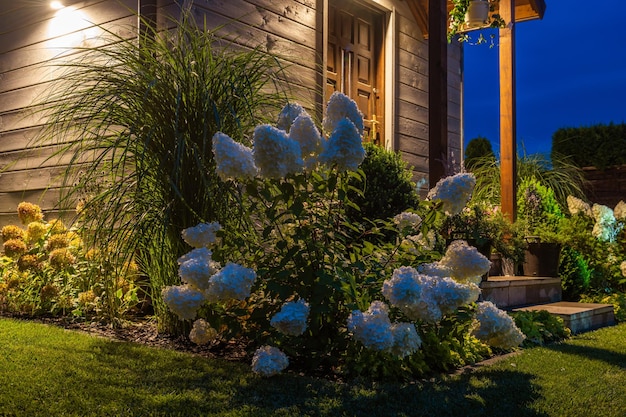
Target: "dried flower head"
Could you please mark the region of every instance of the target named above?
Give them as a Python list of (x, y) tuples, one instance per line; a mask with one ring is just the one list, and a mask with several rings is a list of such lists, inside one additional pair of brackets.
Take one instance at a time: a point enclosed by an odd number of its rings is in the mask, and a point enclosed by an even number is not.
[(60, 291), (59, 287), (53, 284), (46, 284), (41, 288), (40, 295), (42, 302), (48, 302), (54, 299), (60, 292)]
[(216, 338), (218, 334), (216, 330), (210, 326), (210, 324), (203, 319), (199, 319), (194, 321), (194, 323), (189, 335), (189, 339), (194, 343), (198, 345), (203, 345), (208, 343)]
[(70, 243), (70, 238), (67, 233), (61, 233), (59, 234), (54, 234), (49, 236), (46, 242), (45, 246), (46, 250), (51, 251), (56, 249), (65, 248), (69, 247)]
[(72, 265), (76, 262), (76, 257), (72, 254), (68, 248), (60, 248), (54, 250), (50, 252), (49, 259), (49, 264), (54, 268), (58, 270), (64, 269)]
[(41, 209), (38, 205), (26, 202), (19, 203), (17, 208), (18, 216), (22, 224), (26, 225), (32, 222), (37, 221), (43, 221), (43, 214)]
[(7, 225), (2, 228), (1, 233), (3, 242), (12, 239), (17, 239), (24, 240), (25, 234), (24, 230), (19, 227), (15, 225)]
[(5, 241), (3, 245), (4, 252), (6, 256), (12, 258), (16, 258), (23, 254), (27, 251), (27, 247), (25, 242), (21, 239), (10, 239)]
[(36, 255), (30, 254), (24, 254), (19, 257), (17, 264), (19, 271), (41, 271), (42, 265), (39, 259)]
[(26, 233), (25, 240), (30, 243), (34, 243), (44, 238), (48, 230), (46, 225), (42, 222), (36, 221), (37, 222), (32, 222), (27, 225), (27, 229)]

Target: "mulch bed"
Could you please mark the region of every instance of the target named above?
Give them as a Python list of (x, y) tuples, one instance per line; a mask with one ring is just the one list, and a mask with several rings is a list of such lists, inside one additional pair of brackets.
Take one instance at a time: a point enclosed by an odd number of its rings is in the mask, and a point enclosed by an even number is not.
[(198, 355), (209, 358), (220, 358), (233, 361), (245, 361), (249, 359), (245, 343), (238, 341), (222, 342), (205, 345), (196, 345), (187, 338), (182, 336), (175, 336), (159, 333), (153, 320), (143, 318), (133, 321), (127, 321), (120, 325), (115, 327), (109, 324), (98, 322), (88, 322), (66, 317), (42, 316), (33, 317), (28, 315), (9, 314), (3, 311), (0, 316), (10, 318), (57, 326), (68, 330), (77, 331), (112, 340), (136, 343), (152, 347), (170, 349)]

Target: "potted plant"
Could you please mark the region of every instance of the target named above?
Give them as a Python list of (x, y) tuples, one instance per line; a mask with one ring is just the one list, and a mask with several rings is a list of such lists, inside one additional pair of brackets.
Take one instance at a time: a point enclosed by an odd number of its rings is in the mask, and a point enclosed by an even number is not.
[(532, 177), (523, 181), (518, 188), (517, 202), (518, 208), (518, 227), (523, 231), (527, 244), (523, 266), (524, 276), (558, 276), (558, 268), (562, 239), (560, 232), (560, 225), (564, 217), (553, 190), (543, 185), (536, 179)]
[[(492, 27), (496, 28), (505, 26), (505, 23), (499, 14), (495, 13), (497, 9), (498, 0), (452, 0), (452, 8), (449, 13), (448, 42), (456, 35), (469, 30), (473, 30), (488, 27)], [(466, 35), (458, 37), (460, 41), (466, 41), (470, 38)], [(485, 40), (482, 34), (479, 35), (478, 43), (484, 42)]]

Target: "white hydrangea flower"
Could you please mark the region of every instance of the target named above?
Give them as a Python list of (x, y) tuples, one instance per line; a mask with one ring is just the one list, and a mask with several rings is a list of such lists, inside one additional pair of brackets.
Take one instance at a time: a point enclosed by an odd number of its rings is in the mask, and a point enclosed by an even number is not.
[(401, 309), (419, 302), (421, 298), (422, 292), (420, 285), (421, 284), (417, 270), (408, 266), (403, 266), (394, 270), (391, 278), (383, 281), (382, 294), (390, 303), (393, 306)]
[(179, 267), (178, 273), (182, 282), (199, 291), (203, 291), (208, 290), (211, 276), (220, 271), (220, 264), (204, 257), (194, 257), (182, 263)]
[(311, 117), (308, 113), (305, 112), (297, 117), (294, 121), (289, 132), (289, 138), (296, 141), (300, 144), (301, 152), (305, 167), (309, 171), (315, 168), (318, 162), (318, 157), (323, 151), (325, 147), (325, 142)]
[(470, 245), (465, 241), (461, 240), (456, 240), (449, 245), (444, 256), (438, 263), (450, 269), (452, 278), (462, 283), (469, 282), (479, 283), (482, 275), (487, 274), (490, 268), (491, 262), (474, 247)]
[(415, 328), (413, 323), (400, 322), (402, 323), (395, 323), (391, 326), (391, 330), (393, 337), (393, 344), (390, 351), (393, 354), (402, 358), (409, 356), (420, 349), (422, 341)]
[(216, 338), (218, 334), (216, 330), (210, 326), (210, 324), (203, 319), (197, 319), (194, 323), (189, 335), (189, 339), (194, 343), (198, 345), (203, 345), (208, 343)]
[(255, 351), (252, 361), (252, 371), (264, 377), (269, 377), (278, 374), (288, 367), (289, 361), (286, 355), (276, 347), (266, 345), (259, 348)]
[(300, 146), (298, 142), (289, 138), (287, 134), (284, 130), (278, 129), (270, 125), (265, 124), (257, 126), (254, 131), (254, 143), (253, 152), (255, 163), (259, 169), (261, 177), (278, 179), (283, 178), (289, 174), (300, 172), (303, 167), (303, 163)]
[(270, 322), (270, 325), (285, 334), (295, 336), (303, 334), (307, 326), (307, 321), (310, 309), (309, 304), (302, 299), (295, 302), (290, 302), (283, 304), (281, 310), (273, 316)]
[(465, 284), (459, 283), (448, 277), (435, 279), (436, 284), (434, 287), (434, 297), (438, 303), (439, 307), (444, 315), (447, 314), (452, 313), (462, 306), (469, 304), (478, 300), (481, 291), (479, 286), (473, 283)]
[(349, 331), (353, 333), (354, 338), (360, 342), (366, 347), (376, 350), (382, 351), (392, 348), (394, 340), (391, 328), (391, 323), (388, 314), (388, 309), (386, 305), (379, 301), (373, 301), (366, 312), (362, 312), (358, 310), (354, 310), (350, 315), (347, 322), (347, 327)]
[(235, 179), (249, 179), (253, 178), (257, 175), (258, 169), (255, 164), (252, 149), (240, 143), (235, 141), (227, 135), (219, 131), (212, 137), (213, 149), (216, 165), (216, 171), (218, 175), (222, 180)]
[(326, 109), (326, 115), (322, 123), (323, 129), (326, 134), (329, 134), (335, 130), (343, 119), (346, 118), (351, 121), (356, 128), (360, 138), (363, 134), (364, 127), (363, 114), (359, 111), (357, 103), (342, 92), (334, 92), (329, 99)]
[(204, 246), (199, 248), (195, 248), (186, 254), (178, 258), (177, 262), (179, 266), (185, 262), (192, 259), (202, 259), (211, 260), (212, 255), (212, 251)]
[(422, 264), (417, 267), (418, 272), (421, 274), (433, 277), (441, 277), (439, 278), (447, 277), (451, 277), (452, 273), (451, 269), (445, 265), (444, 265), (439, 262), (428, 263)]
[(443, 209), (449, 216), (459, 214), (466, 205), (470, 199), (476, 184), (476, 177), (471, 173), (460, 173), (440, 179), (434, 187), (429, 192), (427, 196), (428, 200), (441, 200), (443, 205)]
[(572, 216), (574, 215), (581, 214), (586, 215), (593, 218), (593, 214), (590, 205), (584, 201), (576, 197), (569, 195), (567, 199), (568, 210)]
[(519, 330), (511, 316), (498, 308), (492, 302), (486, 301), (477, 304), (476, 314), (477, 326), (473, 331), (474, 336), (488, 344), (495, 347), (508, 348), (519, 346), (525, 338), (524, 334)]
[(620, 265), (620, 269), (622, 274), (622, 276), (626, 277), (626, 261), (622, 261)]
[(208, 288), (205, 292), (206, 299), (211, 302), (222, 301), (229, 299), (243, 300), (249, 296), (251, 292), (251, 288), (256, 278), (256, 271), (234, 263), (228, 263), (217, 273), (210, 278)]
[(340, 120), (327, 141), (325, 149), (319, 156), (318, 161), (329, 166), (336, 165), (339, 171), (347, 171), (345, 170), (355, 171), (365, 158), (366, 153), (362, 143), (362, 138), (354, 124), (348, 118), (344, 118)]
[(293, 124), (297, 117), (304, 114), (307, 114), (306, 110), (298, 103), (289, 103), (284, 106), (279, 115), (276, 127), (286, 132), (290, 132)]
[(617, 222), (612, 210), (607, 206), (598, 204), (594, 204), (592, 208), (593, 216), (596, 222), (592, 231), (592, 235), (602, 241), (613, 241), (617, 232)]
[(410, 212), (405, 211), (393, 217), (393, 220), (400, 230), (403, 230), (407, 228), (411, 228), (415, 230), (421, 225), (422, 219), (418, 214)]
[(191, 246), (195, 248), (209, 247), (215, 243), (217, 239), (216, 232), (220, 230), (222, 226), (217, 222), (213, 222), (211, 223), (201, 223), (195, 226), (183, 230), (181, 234), (184, 241)]
[(179, 286), (167, 286), (162, 289), (162, 297), (164, 302), (172, 312), (178, 316), (182, 320), (190, 320), (194, 319), (199, 309), (206, 301), (204, 297), (203, 293), (186, 285), (181, 285)]
[(626, 203), (622, 200), (620, 200), (617, 204), (613, 210), (615, 219), (621, 221), (626, 221)]

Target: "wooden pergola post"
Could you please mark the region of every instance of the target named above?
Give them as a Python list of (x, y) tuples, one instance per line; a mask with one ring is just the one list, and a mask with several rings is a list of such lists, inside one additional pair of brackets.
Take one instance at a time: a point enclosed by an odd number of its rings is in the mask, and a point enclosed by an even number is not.
[(429, 130), (429, 184), (430, 188), (434, 187), (439, 180), (445, 176), (444, 160), (447, 156), (448, 142), (448, 121), (447, 64), (447, 2), (439, 0), (428, 0), (428, 18), (429, 40), (428, 44), (429, 72), (429, 106), (428, 110)]
[(515, 68), (515, 5), (514, 0), (500, 0), (499, 12), (504, 21), (508, 23), (506, 27), (499, 30), (500, 108), (500, 146), (501, 168), (501, 210), (511, 221), (515, 221), (516, 215), (517, 164), (516, 143), (516, 91)]

